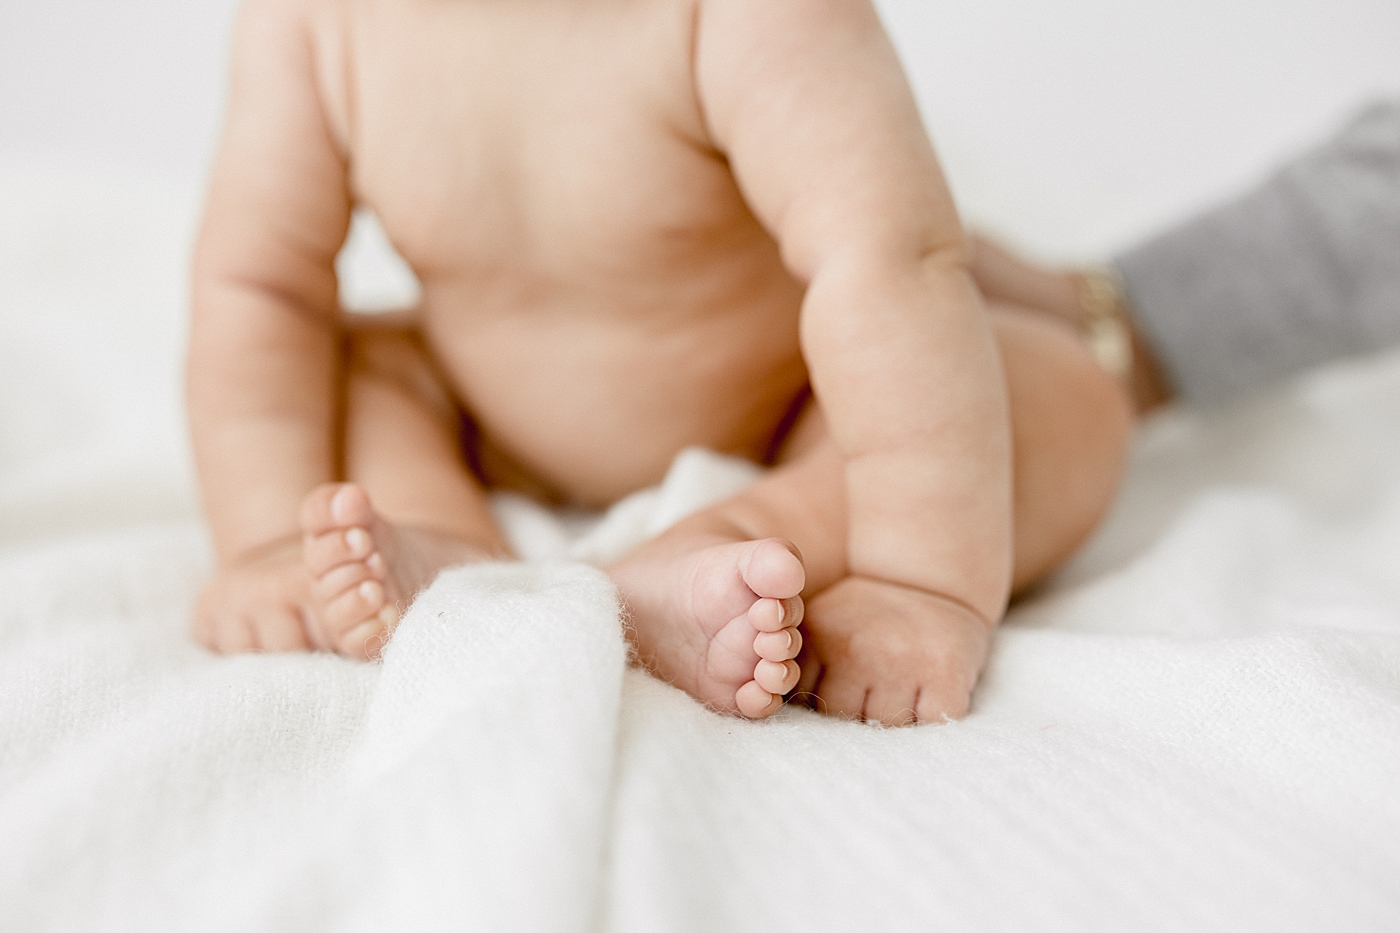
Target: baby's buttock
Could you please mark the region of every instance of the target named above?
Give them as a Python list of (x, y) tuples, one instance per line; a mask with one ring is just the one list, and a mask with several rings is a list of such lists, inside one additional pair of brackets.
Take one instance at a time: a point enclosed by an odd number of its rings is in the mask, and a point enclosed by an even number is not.
[(489, 483), (564, 502), (597, 508), (659, 481), (680, 449), (698, 445), (760, 461), (770, 454), (793, 409), (806, 395), (807, 375), (797, 344), (795, 313), (734, 319), (728, 315), (667, 327), (648, 320), (601, 320), (593, 316), (522, 312), (484, 323), (448, 313), (430, 314), (424, 324), (430, 345), (467, 418), (466, 454)]

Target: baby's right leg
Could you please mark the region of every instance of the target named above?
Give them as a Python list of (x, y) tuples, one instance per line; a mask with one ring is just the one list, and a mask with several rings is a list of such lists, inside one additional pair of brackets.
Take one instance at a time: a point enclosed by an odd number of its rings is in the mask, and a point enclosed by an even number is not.
[(350, 333), (345, 364), (344, 482), (321, 485), (306, 497), (301, 511), (304, 561), (311, 576), (322, 645), (353, 657), (376, 656), (409, 601), (446, 566), (509, 556), (509, 547), (490, 514), (484, 492), (462, 457), (458, 409), (416, 332), (371, 324)]

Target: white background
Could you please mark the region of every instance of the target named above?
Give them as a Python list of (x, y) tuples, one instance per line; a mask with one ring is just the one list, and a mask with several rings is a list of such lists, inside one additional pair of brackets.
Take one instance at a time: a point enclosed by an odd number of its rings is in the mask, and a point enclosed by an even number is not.
[[(1086, 258), (1110, 252), (1258, 178), (1288, 152), (1326, 132), (1370, 95), (1400, 91), (1400, 1), (1378, 0), (884, 0), (880, 5), (908, 66), (968, 219), (1048, 258)], [(204, 170), (219, 120), (227, 30), (234, 0), (0, 0), (0, 172), (5, 162), (91, 167), (163, 177), (194, 186)]]

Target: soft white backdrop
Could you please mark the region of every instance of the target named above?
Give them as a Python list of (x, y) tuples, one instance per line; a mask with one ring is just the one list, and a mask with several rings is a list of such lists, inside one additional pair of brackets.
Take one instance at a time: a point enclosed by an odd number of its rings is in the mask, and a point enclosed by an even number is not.
[[(1047, 257), (1085, 257), (1110, 251), (1255, 178), (1289, 150), (1323, 132), (1370, 94), (1400, 90), (1400, 2), (1379, 0), (884, 0), (879, 4), (904, 56), (967, 215), (975, 221)], [(0, 5), (0, 160), (93, 163), (188, 181), (201, 175), (218, 121), (225, 37), (235, 4), (229, 0), (5, 0)]]

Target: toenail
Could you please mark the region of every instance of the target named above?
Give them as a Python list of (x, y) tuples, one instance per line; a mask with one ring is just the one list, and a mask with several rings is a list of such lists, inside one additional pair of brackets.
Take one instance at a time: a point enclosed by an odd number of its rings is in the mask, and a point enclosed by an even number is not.
[(370, 581), (364, 581), (358, 588), (359, 595), (367, 602), (374, 602), (378, 600), (380, 588), (377, 583)]
[(369, 556), (365, 561), (366, 565), (373, 571), (378, 572), (383, 572), (384, 564), (382, 556), (376, 551)]
[(368, 534), (364, 529), (356, 527), (351, 529), (345, 533), (345, 542), (349, 550), (353, 553), (358, 553), (368, 548), (370, 542), (370, 538)]
[(372, 642), (382, 637), (384, 630), (383, 625), (376, 619), (358, 626), (345, 637), (344, 644), (348, 647), (352, 646), (357, 648), (361, 646), (369, 647)]
[(343, 513), (343, 497), (347, 491), (344, 487), (333, 495), (330, 505), (330, 511), (333, 519), (339, 522), (345, 521), (345, 517)]
[[(776, 607), (777, 616), (773, 623), (760, 623), (770, 630), (781, 628), (784, 620), (785, 611), (781, 601), (770, 598), (765, 598), (759, 601), (767, 605), (771, 605)], [(762, 612), (766, 615), (766, 609)]]

